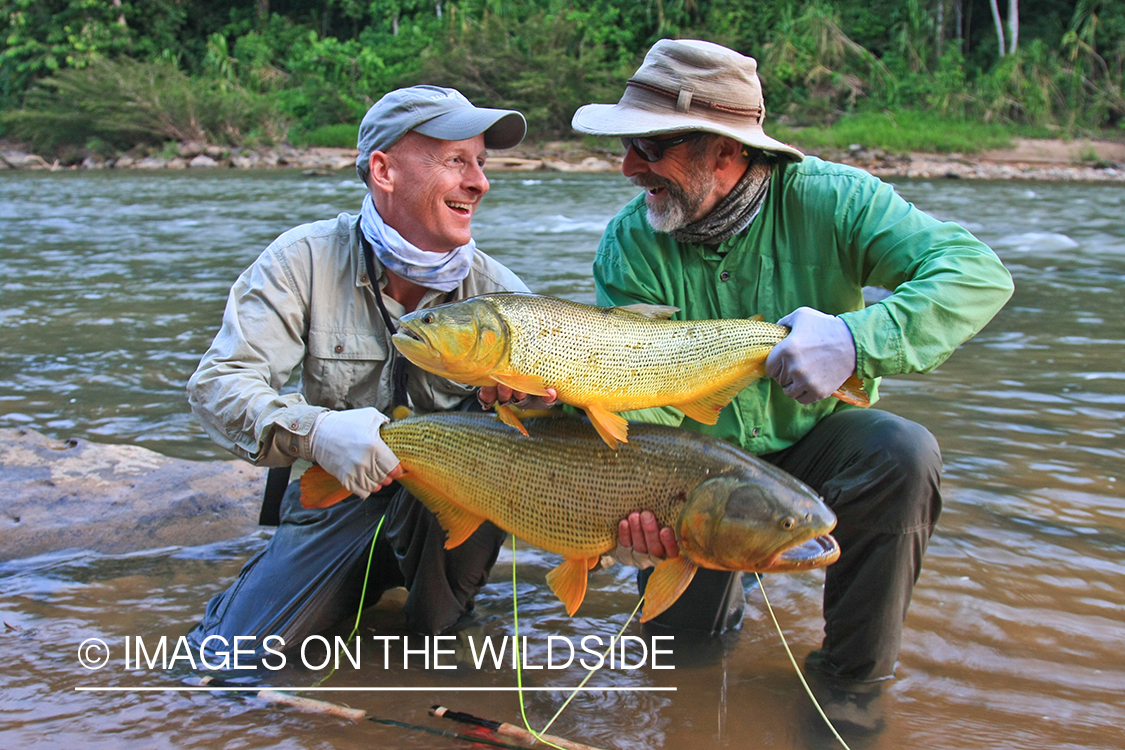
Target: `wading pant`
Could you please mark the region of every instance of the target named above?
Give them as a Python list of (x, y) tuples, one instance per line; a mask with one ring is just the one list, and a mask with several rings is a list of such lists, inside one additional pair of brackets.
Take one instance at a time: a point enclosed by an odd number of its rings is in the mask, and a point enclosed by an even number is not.
[[(825, 418), (799, 442), (785, 450), (760, 456), (812, 487), (835, 513), (839, 522), (833, 533), (842, 548), (841, 559), (827, 568), (824, 595), (825, 636), (817, 668), (833, 677), (859, 682), (892, 678), (900, 649), (903, 626), (926, 547), (941, 510), (940, 483), (941, 455), (935, 438), (924, 427), (890, 413), (873, 409), (846, 409)], [(738, 574), (700, 569), (683, 597), (653, 622), (673, 628), (718, 631), (740, 622), (744, 600)], [(643, 571), (638, 580), (642, 594), (650, 571)]]
[(375, 604), (382, 592), (399, 585), (410, 589), (405, 606), (407, 626), (418, 633), (437, 634), (450, 628), (473, 607), (473, 597), (486, 582), (506, 534), (487, 521), (465, 542), (453, 550), (444, 550), (445, 534), (432, 513), (397, 482), (361, 501), (354, 496), (328, 509), (305, 509), (299, 503), (299, 482), (289, 484), (281, 506), (281, 524), (266, 548), (245, 564), (233, 586), (209, 602), (203, 619), (188, 637), (197, 649), (208, 636), (221, 636), (227, 643), (212, 638), (204, 650), (212, 664), (219, 662), (218, 652), (233, 649), (235, 636), (251, 636), (257, 640), (240, 642), (243, 649), (255, 648), (257, 656), (266, 656), (261, 641), (270, 634), (282, 637), (284, 646), (272, 640), (268, 645), (276, 652), (299, 645), (305, 636), (320, 632), (357, 613), (373, 538), (381, 517), (385, 519), (375, 544), (364, 606)]

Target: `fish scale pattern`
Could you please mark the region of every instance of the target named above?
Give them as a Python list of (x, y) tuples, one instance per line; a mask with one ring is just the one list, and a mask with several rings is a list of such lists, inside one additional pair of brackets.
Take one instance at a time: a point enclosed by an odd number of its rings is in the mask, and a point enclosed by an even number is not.
[(511, 338), (510, 365), (515, 372), (537, 375), (575, 404), (595, 399), (611, 412), (671, 404), (690, 403), (743, 376), (764, 361), (772, 347), (787, 335), (788, 328), (756, 320), (719, 320), (679, 321), (647, 318), (614, 308), (601, 308), (550, 297), (516, 294), (487, 295), (487, 299), (507, 322)]
[(629, 443), (616, 451), (607, 447), (584, 419), (563, 417), (527, 420), (530, 438), (519, 435), (490, 415), (451, 413), (401, 420), (384, 425), (381, 435), (408, 473), (415, 470), (437, 493), (538, 547), (568, 557), (590, 557), (607, 552), (616, 545), (618, 521), (636, 509), (652, 509), (661, 526), (674, 526), (688, 494), (707, 478), (746, 469), (744, 458), (724, 443), (695, 434), (690, 442), (682, 440), (682, 431), (656, 425), (636, 424)]

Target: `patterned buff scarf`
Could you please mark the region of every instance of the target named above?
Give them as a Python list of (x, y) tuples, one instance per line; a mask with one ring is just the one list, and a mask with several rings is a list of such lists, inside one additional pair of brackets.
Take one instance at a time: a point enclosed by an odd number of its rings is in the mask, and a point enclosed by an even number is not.
[(371, 244), (376, 256), (383, 265), (401, 278), (424, 287), (446, 292), (456, 289), (469, 273), (475, 249), (474, 241), (444, 253), (428, 252), (419, 249), (404, 238), (393, 228), (385, 224), (373, 203), (370, 193), (365, 196), (362, 206), (360, 220), (361, 231)]
[(672, 237), (679, 242), (715, 246), (746, 228), (758, 213), (766, 196), (774, 162), (762, 154), (748, 166), (743, 176), (730, 192), (710, 213), (696, 221), (671, 232)]

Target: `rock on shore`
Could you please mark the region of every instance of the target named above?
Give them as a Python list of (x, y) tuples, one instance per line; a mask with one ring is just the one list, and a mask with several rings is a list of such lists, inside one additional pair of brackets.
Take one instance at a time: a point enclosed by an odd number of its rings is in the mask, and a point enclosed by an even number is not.
[[(856, 144), (845, 150), (808, 150), (810, 154), (863, 168), (881, 177), (1044, 180), (1057, 181), (1125, 182), (1125, 144), (1108, 141), (1018, 140), (1012, 148), (970, 155), (950, 154), (893, 154)], [(126, 168), (154, 170), (234, 168), (238, 169), (297, 168), (310, 172), (353, 171), (357, 150), (344, 148), (312, 148), (301, 150), (285, 145), (274, 148), (233, 149), (199, 143), (181, 143), (174, 152), (146, 153), (136, 149), (109, 161), (90, 155), (79, 164), (63, 165), (0, 143), (0, 169), (42, 170)], [(578, 141), (560, 141), (525, 145), (490, 155), (485, 171), (617, 172), (620, 168), (621, 155), (587, 149)]]
[(0, 561), (18, 559), (68, 548), (78, 548), (107, 553), (122, 553), (174, 545), (195, 546), (254, 533), (267, 471), (239, 461), (198, 462), (171, 458), (137, 446), (100, 444), (74, 439), (59, 442), (29, 429), (0, 429)]

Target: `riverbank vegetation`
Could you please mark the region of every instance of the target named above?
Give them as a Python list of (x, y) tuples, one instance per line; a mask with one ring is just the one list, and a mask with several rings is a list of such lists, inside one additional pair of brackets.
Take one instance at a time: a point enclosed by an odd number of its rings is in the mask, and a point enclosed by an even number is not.
[(394, 87), (422, 82), (456, 87), (479, 104), (520, 109), (527, 115), (533, 138), (571, 138), (570, 117), (582, 103), (615, 101), (649, 46), (662, 37), (705, 38), (758, 57), (772, 131), (807, 147), (856, 143), (888, 150), (970, 151), (1003, 145), (1015, 135), (1125, 137), (1125, 3), (1114, 0), (714, 0), (239, 0), (226, 3), (179, 0), (0, 0), (0, 134), (70, 158), (189, 140), (243, 148), (289, 141), (297, 145), (353, 146), (358, 119), (376, 98)]

